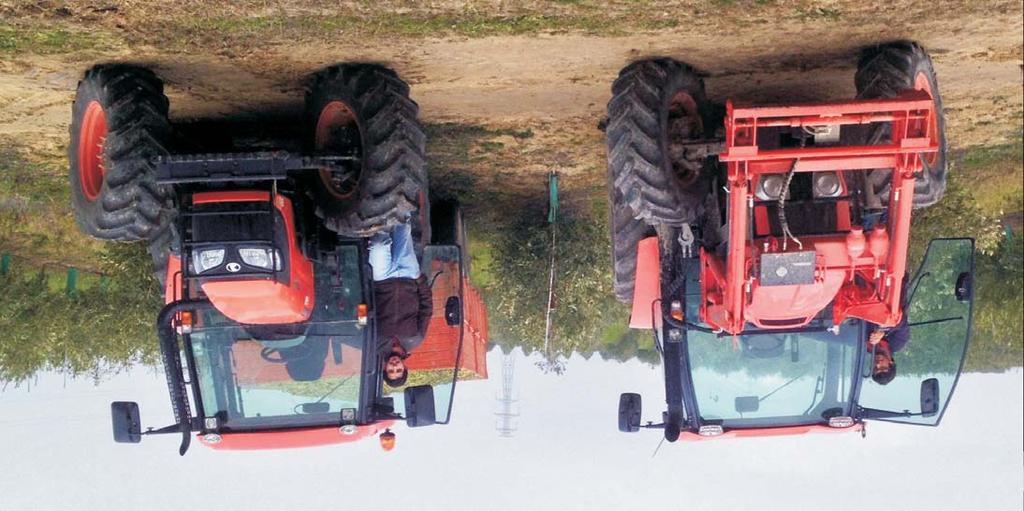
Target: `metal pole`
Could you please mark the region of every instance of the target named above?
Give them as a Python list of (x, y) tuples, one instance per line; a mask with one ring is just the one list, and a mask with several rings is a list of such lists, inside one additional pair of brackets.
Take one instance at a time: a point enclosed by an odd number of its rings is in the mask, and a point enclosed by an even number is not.
[(551, 318), (553, 307), (555, 264), (555, 258), (557, 246), (557, 216), (558, 194), (558, 174), (554, 172), (549, 174), (549, 211), (548, 220), (551, 225), (551, 248), (549, 274), (549, 292), (546, 312), (545, 329), (545, 340), (544, 344), (545, 356), (550, 359), (550, 342), (552, 323)]
[(11, 264), (11, 255), (7, 253), (3, 253), (0, 257), (0, 275), (6, 275), (9, 273)]

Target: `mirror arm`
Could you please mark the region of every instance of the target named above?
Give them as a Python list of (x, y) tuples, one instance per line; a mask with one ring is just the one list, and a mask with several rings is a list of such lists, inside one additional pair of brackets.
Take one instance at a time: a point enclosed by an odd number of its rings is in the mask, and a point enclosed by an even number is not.
[(174, 424), (155, 429), (150, 428), (143, 432), (141, 432), (142, 435), (167, 434), (177, 433), (181, 432), (181, 428), (180, 424)]
[(955, 317), (951, 317), (932, 320), (918, 322), (912, 323), (908, 323), (909, 327), (924, 325), (941, 323), (965, 319), (961, 316), (957, 316)]

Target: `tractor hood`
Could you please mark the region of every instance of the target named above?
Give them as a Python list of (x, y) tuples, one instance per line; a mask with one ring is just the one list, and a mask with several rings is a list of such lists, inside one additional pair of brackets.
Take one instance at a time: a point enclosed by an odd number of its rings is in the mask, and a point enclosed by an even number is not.
[(295, 224), (292, 203), (287, 197), (275, 195), (272, 202), (270, 192), (242, 191), (197, 193), (193, 197), (193, 211), (189, 220), (193, 237), (189, 253), (190, 265), (205, 294), (216, 308), (229, 318), (242, 324), (267, 324), (294, 323), (307, 320), (314, 306), (313, 266), (296, 244)]

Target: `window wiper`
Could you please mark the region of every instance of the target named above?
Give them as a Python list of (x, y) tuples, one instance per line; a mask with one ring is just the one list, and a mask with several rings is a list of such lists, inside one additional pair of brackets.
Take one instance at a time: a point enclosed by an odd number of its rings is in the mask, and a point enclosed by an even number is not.
[(319, 407), (313, 406), (322, 402), (330, 396), (342, 386), (353, 378), (355, 375), (350, 375), (344, 379), (315, 401), (311, 403), (302, 403), (293, 407), (293, 413), (298, 414), (300, 409), (314, 409), (318, 411), (313, 413), (319, 412)]
[(816, 403), (818, 395), (819, 395), (823, 392), (823, 388), (825, 369), (823, 369), (822, 374), (817, 377), (814, 392), (812, 396), (811, 403), (803, 413), (803, 415), (807, 415), (814, 407)]

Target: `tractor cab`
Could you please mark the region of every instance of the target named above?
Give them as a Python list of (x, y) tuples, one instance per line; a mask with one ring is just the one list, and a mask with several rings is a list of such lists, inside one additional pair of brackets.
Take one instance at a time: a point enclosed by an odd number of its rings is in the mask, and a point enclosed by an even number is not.
[[(479, 329), (485, 314), (476, 292), (469, 289), (470, 303), (463, 301), (467, 282), (458, 245), (429, 245), (424, 248), (421, 265), (433, 280), (434, 310), (423, 345), (409, 358), (407, 385), (392, 389), (383, 383), (384, 347), (376, 334), (375, 310), (364, 241), (340, 240), (333, 258), (312, 262), (315, 303), (305, 321), (286, 323), (243, 323), (229, 317), (213, 299), (176, 300), (164, 306), (158, 319), (160, 345), (176, 424), (142, 433), (137, 403), (113, 402), (112, 407), (115, 441), (135, 443), (145, 434), (181, 433), (181, 455), (189, 448), (193, 432), (209, 448), (231, 450), (289, 448), (349, 442), (378, 434), (385, 451), (395, 447), (395, 435), (390, 430), (399, 420), (414, 428), (449, 423), (456, 384), (460, 376), (471, 379), (478, 367), (462, 361), (465, 328)], [(476, 337), (471, 334), (470, 355), (477, 349)]]
[(630, 433), (643, 428), (662, 428), (667, 440), (699, 440), (721, 437), (770, 436), (824, 432), (863, 431), (865, 421), (874, 420), (935, 426), (940, 422), (960, 375), (969, 338), (973, 300), (973, 239), (940, 239), (932, 241), (922, 264), (911, 281), (906, 311), (910, 340), (905, 348), (896, 354), (897, 377), (884, 385), (872, 379), (874, 351), (867, 341), (872, 324), (860, 318), (847, 318), (837, 324), (829, 306), (797, 329), (762, 328), (750, 323), (738, 335), (725, 332), (700, 319), (699, 263), (694, 259), (684, 260), (685, 292), (680, 296), (683, 314), (669, 312), (654, 322), (655, 338), (664, 358), (667, 408), (660, 421), (641, 424), (641, 397), (637, 394), (622, 394), (619, 405), (619, 430)]

